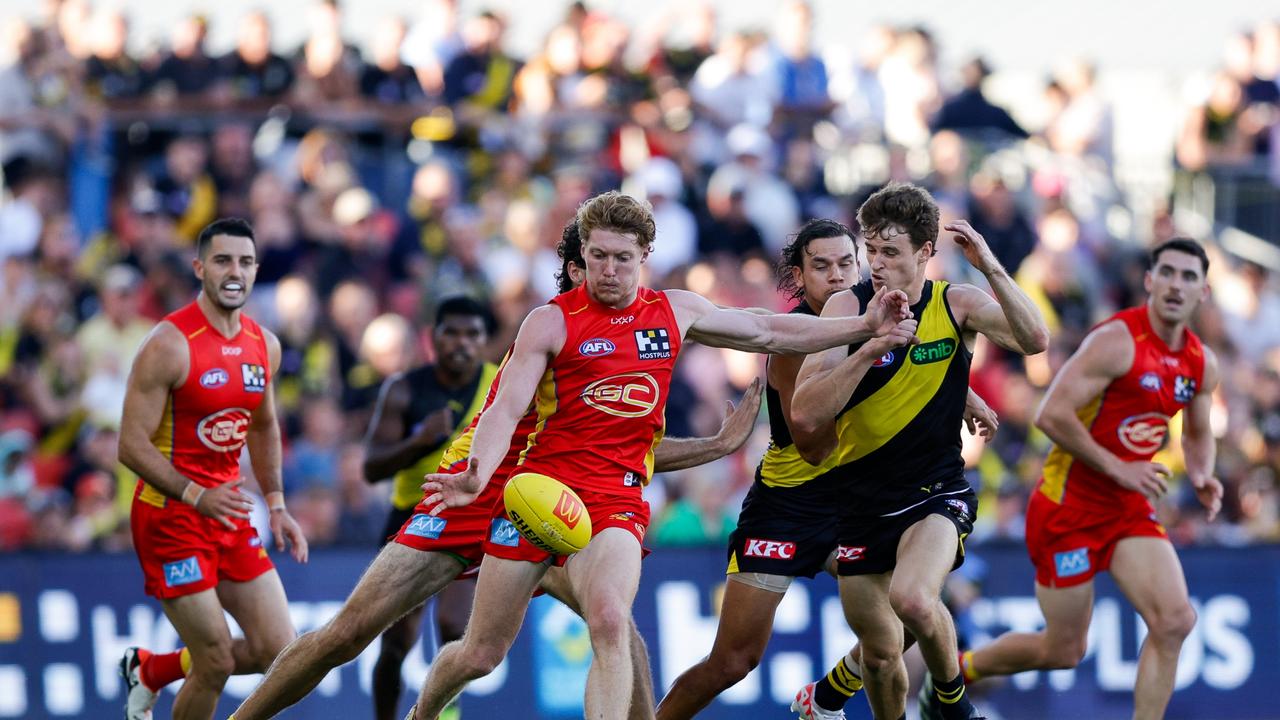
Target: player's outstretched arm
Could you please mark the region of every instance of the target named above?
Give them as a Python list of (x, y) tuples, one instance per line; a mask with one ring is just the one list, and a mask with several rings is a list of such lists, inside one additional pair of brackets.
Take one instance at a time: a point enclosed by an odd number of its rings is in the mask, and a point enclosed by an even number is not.
[(948, 298), (962, 327), (983, 334), (1002, 347), (1021, 354), (1030, 355), (1045, 351), (1048, 347), (1049, 333), (1045, 320), (1037, 307), (1000, 264), (982, 236), (973, 229), (967, 221), (960, 220), (945, 226), (944, 230), (955, 233), (953, 237), (968, 261), (986, 277), (995, 295), (994, 300), (984, 292), (971, 286), (955, 286), (948, 292)]
[(423, 457), (439, 448), (451, 435), (456, 425), (452, 410), (446, 406), (430, 414), (412, 429), (405, 428), (403, 418), (411, 400), (408, 382), (404, 373), (397, 373), (387, 378), (382, 384), (364, 441), (366, 451), (363, 472), (366, 480), (371, 484), (390, 477), (401, 470), (411, 466)]
[(151, 439), (160, 426), (170, 392), (185, 382), (189, 364), (189, 352), (186, 341), (179, 330), (168, 322), (161, 322), (148, 335), (134, 360), (127, 383), (118, 448), (119, 460), (154, 488), (171, 498), (191, 504), (204, 515), (218, 519), (229, 528), (235, 528), (228, 518), (248, 518), (252, 503), (232, 488), (224, 491), (216, 489), (206, 490), (179, 472), (152, 443)]
[(810, 353), (841, 345), (864, 341), (910, 314), (906, 296), (902, 291), (879, 292), (862, 317), (820, 318), (798, 314), (777, 314), (759, 315), (739, 309), (719, 308), (700, 295), (688, 291), (674, 290), (667, 292), (684, 337), (709, 346), (775, 354), (795, 354)]
[(1167, 493), (1168, 470), (1162, 464), (1151, 462), (1125, 462), (1094, 440), (1077, 412), (1097, 400), (1112, 381), (1128, 372), (1134, 360), (1135, 349), (1132, 337), (1123, 322), (1113, 321), (1104, 324), (1090, 333), (1075, 354), (1068, 359), (1053, 381), (1035, 417), (1035, 425), (1055, 443), (1076, 459), (1101, 472), (1123, 487), (1139, 492), (1154, 500)]
[(475, 500), (486, 485), (507, 451), (519, 420), (527, 410), (550, 359), (558, 353), (565, 342), (566, 330), (563, 314), (557, 306), (545, 305), (534, 310), (525, 320), (518, 333), (510, 356), (504, 367), (494, 402), (481, 416), (472, 441), (472, 453), (465, 471), (454, 474), (433, 473), (426, 476), (422, 487), (427, 496), (425, 502), (432, 506), (431, 514), (437, 514), (447, 508), (466, 505)]
[(1205, 361), (1202, 384), (1186, 408), (1183, 426), (1182, 442), (1188, 478), (1195, 490), (1199, 499), (1208, 511), (1208, 520), (1212, 522), (1221, 508), (1223, 491), (1222, 483), (1214, 476), (1216, 452), (1216, 444), (1211, 425), (1212, 394), (1219, 381), (1219, 370), (1216, 354), (1204, 347)]
[(737, 407), (729, 402), (725, 418), (719, 431), (715, 436), (698, 438), (682, 438), (664, 437), (655, 450), (654, 457), (654, 472), (672, 472), (708, 463), (737, 451), (749, 437), (759, 413), (763, 391), (762, 384), (758, 378), (750, 384)]
[[(894, 348), (912, 344), (919, 340), (915, 335), (917, 323), (915, 319), (905, 319), (887, 327), (883, 333), (866, 341), (856, 352), (850, 354), (845, 346), (810, 355), (801, 367), (792, 403), (791, 422), (801, 433), (816, 433), (822, 425), (832, 422), (840, 411), (848, 402), (857, 386), (875, 361)], [(851, 293), (840, 293), (828, 300), (823, 310), (823, 318), (833, 318), (851, 315), (857, 312), (859, 301)], [(798, 441), (797, 446), (807, 461), (813, 465), (826, 457), (816, 457)]]
[[(246, 436), (246, 441), (255, 477), (268, 505), (269, 525), (277, 550), (284, 551), (287, 542), (293, 556), (299, 562), (306, 562), (309, 554), (307, 541), (299, 526), (287, 510), (284, 499), (282, 475), (282, 450), (280, 428), (274, 401), (274, 393), (269, 387), (258, 408), (253, 412)], [(272, 378), (278, 370), (282, 353), (279, 339), (272, 333), (264, 330)]]

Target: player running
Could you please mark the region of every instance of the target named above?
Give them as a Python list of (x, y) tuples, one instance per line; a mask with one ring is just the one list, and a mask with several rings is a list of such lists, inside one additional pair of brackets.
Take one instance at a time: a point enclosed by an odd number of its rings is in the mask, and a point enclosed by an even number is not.
[[(912, 336), (903, 293), (881, 293), (862, 318), (827, 320), (795, 314), (765, 315), (717, 307), (701, 296), (687, 291), (658, 292), (638, 286), (639, 269), (651, 248), (656, 226), (647, 205), (618, 192), (606, 192), (585, 202), (577, 212), (587, 272), (584, 285), (531, 312), (520, 329), (495, 402), (478, 424), (472, 454), (463, 473), (430, 475), (424, 486), (434, 512), (466, 505), (487, 492), (505, 446), (532, 400), (540, 419), (519, 464), (521, 471), (542, 473), (562, 480), (580, 495), (591, 518), (593, 539), (566, 564), (569, 579), (584, 612), (594, 653), (585, 698), (586, 715), (595, 718), (625, 718), (632, 693), (629, 617), (640, 574), (641, 542), (648, 523), (648, 506), (641, 494), (653, 471), (652, 450), (662, 436), (667, 389), (676, 357), (686, 337), (710, 346), (760, 352), (808, 352), (869, 338), (875, 330), (895, 333), (907, 342)], [(488, 674), (502, 660), (522, 623), (527, 599), (547, 570), (548, 562), (566, 563), (523, 543), (517, 545), (488, 541), (471, 619), (462, 641), (445, 646), (437, 656), (416, 707), (416, 717), (433, 718), (472, 679)], [(503, 507), (494, 507), (494, 522), (502, 520)]]
[[(321, 629), (303, 635), (283, 651), (260, 684), (232, 717), (242, 720), (271, 717), (305, 697), (331, 669), (354, 659), (374, 638), (399, 617), (426, 601), (468, 568), (475, 568), (483, 553), (482, 545), (487, 539), (502, 543), (527, 544), (505, 517), (491, 522), (493, 505), (500, 506), (505, 479), (513, 473), (528, 436), (537, 426), (537, 412), (529, 412), (522, 418), (487, 496), (468, 506), (446, 511), (433, 518), (423, 502), (376, 558), (337, 615)], [(718, 434), (709, 438), (664, 438), (654, 451), (654, 466), (660, 471), (672, 471), (710, 462), (735, 451), (747, 440), (758, 414), (761, 395), (758, 383), (751, 385), (736, 410), (732, 407)], [(631, 717), (638, 720), (653, 717), (653, 698), (648, 659), (642, 639), (632, 624), (631, 628), (634, 675)], [(567, 226), (557, 249), (563, 263), (557, 278), (560, 290), (567, 292), (583, 281), (581, 242), (576, 221)], [(498, 386), (496, 379), (490, 386), (483, 410), (450, 446), (441, 461), (441, 471), (464, 468), (478, 420), (493, 402)], [(543, 579), (541, 588), (581, 615), (581, 609), (562, 568), (552, 568)]]
[[(1036, 572), (1036, 594), (1047, 624), (1037, 633), (1006, 633), (988, 645), (962, 655), (965, 680), (1025, 671), (1074, 668), (1084, 657), (1093, 604), (1095, 574), (1109, 570), (1148, 628), (1137, 666), (1134, 719), (1162, 718), (1174, 687), (1180, 647), (1196, 623), (1180, 561), (1151, 504), (1168, 492), (1169, 469), (1150, 460), (1165, 445), (1170, 420), (1184, 408), (1182, 443), (1188, 477), (1211, 522), (1221, 508), (1223, 488), (1213, 474), (1216, 448), (1210, 425), (1211, 397), (1220, 377), (1216, 357), (1188, 327), (1197, 309), (1208, 294), (1208, 256), (1194, 240), (1177, 237), (1154, 248), (1144, 285), (1149, 297), (1144, 305), (1122, 311), (1094, 329), (1056, 375), (1034, 422), (1054, 442), (1026, 512), (1027, 548)], [(925, 717), (940, 717), (932, 702), (922, 705)]]
[(847, 619), (861, 642), (861, 669), (874, 716), (892, 720), (905, 714), (907, 679), (903, 660), (904, 628), (917, 640), (929, 670), (948, 681), (936, 685), (947, 720), (972, 716), (957, 663), (955, 629), (939, 594), (946, 575), (963, 561), (963, 538), (971, 531), (977, 500), (964, 476), (960, 434), (973, 344), (979, 332), (1007, 350), (1027, 354), (1044, 351), (1049, 337), (1043, 320), (1029, 298), (1012, 281), (978, 233), (962, 220), (947, 226), (968, 261), (987, 277), (996, 298), (975, 287), (927, 280), (926, 267), (939, 239), (939, 209), (928, 192), (915, 186), (893, 182), (870, 196), (858, 213), (872, 280), (830, 298), (823, 311), (823, 318), (853, 315), (886, 288), (906, 292), (917, 324), (918, 342), (909, 348), (887, 337), (813, 354), (803, 363), (792, 404), (793, 425), (806, 434), (834, 421), (839, 442), (828, 460), (833, 474), (846, 479), (838, 531), (837, 561), (841, 598)]
[[(307, 561), (307, 542), (285, 507), (281, 479), (281, 438), (269, 383), (281, 360), (280, 341), (241, 311), (253, 287), (258, 264), (252, 228), (241, 219), (219, 219), (200, 231), (193, 268), (203, 287), (198, 299), (164, 318), (147, 337), (132, 366), (124, 403), (118, 459), (139, 475), (131, 511), (131, 528), (148, 595), (156, 597), (185, 647), (165, 655), (129, 647), (120, 666), (127, 686), (126, 720), (146, 720), (161, 688), (178, 679), (186, 679), (173, 704), (175, 720), (206, 720), (212, 717), (227, 676), (262, 672), (294, 635), (283, 587), (255, 529), (248, 523), (252, 500), (240, 490), (239, 457), (247, 444), (255, 477), (265, 495), (277, 549), (283, 550), (287, 540), (296, 561)], [(230, 612), (244, 632), (244, 639), (233, 639), (222, 611)]]
[[(490, 310), (472, 298), (460, 296), (444, 300), (437, 308), (432, 336), (437, 362), (390, 376), (382, 384), (366, 440), (365, 478), (373, 482), (392, 476), (391, 508), (382, 537), (384, 545), (408, 522), (421, 496), (422, 477), (438, 468), (449, 445), (469, 427), (469, 420), (481, 411), (498, 367), (482, 361), (481, 353), (486, 345), (493, 321)], [(424, 607), (420, 605), (395, 622), (382, 634), (379, 655), (373, 670), (372, 687), (376, 720), (395, 720), (402, 691), (402, 663), (418, 638)], [(461, 637), (470, 610), (474, 580), (458, 580), (444, 589), (436, 603), (436, 618), (441, 644)]]
[[(791, 420), (793, 392), (804, 355), (772, 355), (766, 359), (766, 394), (772, 440), (759, 466), (730, 541), (727, 577), (716, 636), (710, 655), (681, 674), (658, 706), (658, 720), (691, 718), (725, 690), (739, 681), (758, 665), (771, 636), (774, 613), (795, 576), (811, 577), (824, 570), (835, 574), (837, 512), (843, 487), (826, 460), (838, 439), (832, 422), (812, 433), (798, 433)], [(849, 228), (833, 220), (817, 219), (806, 222), (783, 250), (778, 265), (779, 287), (800, 301), (791, 313), (819, 316), (829, 297), (852, 286), (860, 275), (855, 236)], [(809, 713), (816, 692), (837, 715), (847, 700), (861, 688), (856, 649), (824, 679), (807, 687), (793, 709)], [(997, 420), (981, 398), (971, 392), (965, 421), (976, 422), (986, 436), (993, 433)]]

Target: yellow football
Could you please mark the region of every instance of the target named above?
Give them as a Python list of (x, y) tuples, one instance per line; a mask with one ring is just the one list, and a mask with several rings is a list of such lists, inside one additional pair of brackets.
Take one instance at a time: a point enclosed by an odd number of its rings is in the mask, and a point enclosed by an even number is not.
[(519, 473), (510, 478), (504, 490), (504, 504), (508, 517), (524, 538), (536, 547), (557, 555), (573, 554), (585, 547), (592, 537), (591, 520), (582, 501), (574, 491), (554, 478), (539, 473)]

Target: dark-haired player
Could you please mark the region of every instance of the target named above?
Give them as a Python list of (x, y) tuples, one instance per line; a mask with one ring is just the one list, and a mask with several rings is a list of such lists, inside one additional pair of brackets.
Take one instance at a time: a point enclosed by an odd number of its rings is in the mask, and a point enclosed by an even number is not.
[[(1180, 647), (1196, 622), (1181, 564), (1150, 503), (1167, 494), (1169, 469), (1151, 459), (1165, 444), (1170, 420), (1184, 409), (1182, 442), (1188, 478), (1211, 521), (1220, 509), (1223, 489), (1214, 474), (1215, 444), (1210, 425), (1211, 395), (1219, 380), (1217, 359), (1188, 327), (1200, 303), (1208, 294), (1208, 256), (1197, 242), (1177, 237), (1154, 248), (1144, 282), (1149, 297), (1144, 305), (1122, 311), (1095, 328), (1059, 371), (1040, 407), (1034, 422), (1054, 443), (1026, 512), (1026, 546), (1036, 570), (1036, 594), (1047, 624), (1037, 633), (1006, 633), (989, 644), (961, 656), (966, 680), (1025, 671), (1076, 667), (1085, 654), (1094, 596), (1094, 575), (1107, 569), (1148, 627), (1137, 666), (1134, 719), (1162, 718), (1173, 690)], [(924, 703), (925, 716), (939, 716), (933, 703)]]
[[(248, 522), (252, 501), (240, 490), (239, 457), (247, 445), (255, 476), (267, 499), (271, 531), (279, 550), (289, 543), (296, 561), (307, 561), (306, 540), (284, 506), (281, 478), (281, 440), (269, 381), (280, 363), (280, 342), (241, 311), (252, 289), (258, 266), (252, 227), (240, 219), (220, 219), (200, 231), (193, 268), (203, 287), (196, 300), (164, 318), (148, 336), (134, 361), (128, 381), (119, 444), (119, 460), (139, 475), (131, 512), (132, 535), (145, 579), (145, 592), (158, 599), (185, 648), (165, 656), (130, 647), (120, 665), (127, 685), (126, 720), (149, 719), (158, 691), (173, 680), (186, 679), (174, 702), (173, 717), (182, 720), (209, 720), (228, 675), (263, 672), (294, 635), (282, 584), (255, 530)], [(222, 611), (230, 612), (245, 634), (233, 640)]]

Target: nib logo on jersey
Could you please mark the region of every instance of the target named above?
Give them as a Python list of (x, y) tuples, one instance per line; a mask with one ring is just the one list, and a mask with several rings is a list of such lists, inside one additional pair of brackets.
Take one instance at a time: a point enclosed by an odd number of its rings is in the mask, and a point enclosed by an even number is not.
[(653, 329), (639, 329), (633, 332), (637, 345), (639, 359), (644, 360), (667, 359), (672, 357), (669, 333), (666, 328), (655, 328)]

